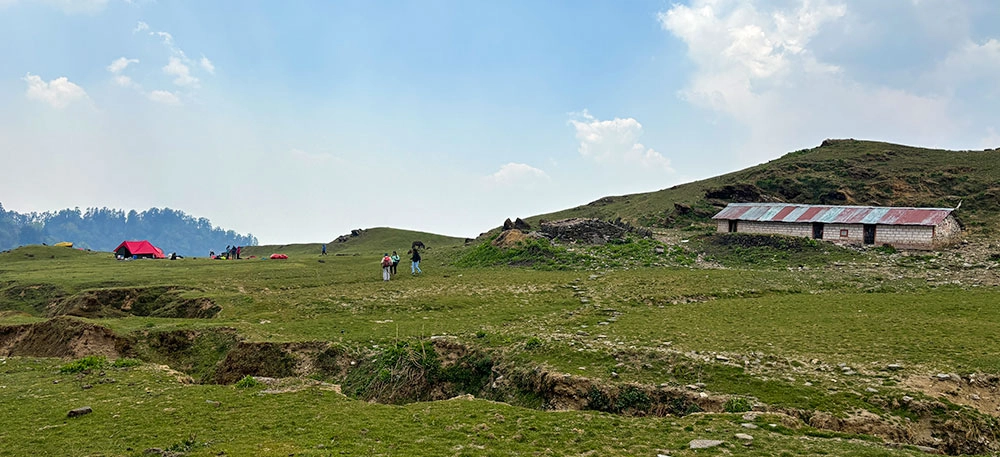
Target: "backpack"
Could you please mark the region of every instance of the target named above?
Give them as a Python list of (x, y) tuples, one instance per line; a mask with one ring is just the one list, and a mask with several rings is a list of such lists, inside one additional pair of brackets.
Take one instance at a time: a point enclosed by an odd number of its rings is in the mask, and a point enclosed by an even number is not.
[(387, 267), (391, 266), (392, 262), (391, 258), (388, 256), (384, 256), (386, 257), (383, 257), (381, 264), (382, 267)]

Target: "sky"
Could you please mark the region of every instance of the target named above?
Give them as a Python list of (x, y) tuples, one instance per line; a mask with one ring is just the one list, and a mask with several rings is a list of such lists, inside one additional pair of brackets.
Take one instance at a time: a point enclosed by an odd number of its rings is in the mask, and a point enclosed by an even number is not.
[(173, 208), (271, 244), (329, 241), (355, 228), (392, 227), (471, 238), (510, 219), (566, 209), (607, 196), (652, 191), (745, 168), (833, 138), (856, 138), (959, 151), (1000, 147), (1000, 2), (993, 0), (889, 0), (489, 1), (477, 0), (377, 1), (0, 0), (0, 205), (21, 212), (97, 207), (126, 209)]

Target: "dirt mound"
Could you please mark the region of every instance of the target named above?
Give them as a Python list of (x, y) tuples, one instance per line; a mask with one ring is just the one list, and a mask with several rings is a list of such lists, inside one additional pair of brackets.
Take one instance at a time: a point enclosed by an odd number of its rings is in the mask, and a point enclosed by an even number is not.
[(67, 317), (58, 317), (44, 322), (22, 325), (0, 327), (0, 354), (8, 356), (57, 357), (79, 358), (90, 355), (101, 355), (111, 358), (117, 358), (126, 350), (127, 342), (118, 336), (110, 329)]
[(213, 381), (222, 384), (229, 384), (234, 383), (246, 376), (262, 376), (274, 378), (281, 378), (295, 376), (305, 376), (313, 372), (321, 355), (328, 349), (329, 343), (277, 343), (255, 342), (239, 342), (225, 357), (219, 364), (216, 370)]
[(62, 298), (68, 294), (65, 291), (54, 285), (50, 284), (30, 284), (20, 285), (13, 283), (9, 283), (6, 288), (4, 284), (0, 284), (0, 309), (21, 311), (36, 315), (43, 314), (46, 308), (49, 304)]
[(46, 307), (46, 315), (51, 316), (65, 315), (93, 318), (124, 317), (129, 315), (174, 318), (212, 318), (222, 309), (207, 297), (184, 297), (192, 291), (170, 286), (159, 286), (143, 288), (119, 288), (86, 290), (68, 297), (54, 301)]
[(518, 244), (533, 238), (535, 238), (517, 229), (510, 229), (502, 232), (496, 239), (492, 241), (492, 245), (502, 249), (514, 247)]

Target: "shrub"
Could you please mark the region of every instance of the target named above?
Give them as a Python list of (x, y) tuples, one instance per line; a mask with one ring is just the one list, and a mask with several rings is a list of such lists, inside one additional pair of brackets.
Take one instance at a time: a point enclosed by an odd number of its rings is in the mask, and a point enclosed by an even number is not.
[(236, 383), (234, 387), (241, 388), (256, 388), (264, 385), (262, 383), (252, 376), (247, 375)]
[(525, 344), (525, 350), (533, 350), (538, 348), (542, 346), (542, 340), (537, 337), (530, 337)]
[(113, 362), (111, 366), (115, 368), (125, 368), (138, 366), (143, 363), (140, 359), (126, 358), (119, 358)]
[(886, 254), (894, 254), (898, 252), (896, 248), (891, 245), (887, 244), (884, 244), (880, 246), (875, 248), (875, 251)]
[(724, 411), (728, 413), (740, 413), (750, 411), (752, 408), (752, 402), (748, 398), (742, 397), (733, 397), (728, 399), (724, 405)]
[(60, 367), (60, 373), (78, 373), (88, 370), (103, 368), (107, 362), (106, 358), (102, 356), (88, 356), (64, 365)]

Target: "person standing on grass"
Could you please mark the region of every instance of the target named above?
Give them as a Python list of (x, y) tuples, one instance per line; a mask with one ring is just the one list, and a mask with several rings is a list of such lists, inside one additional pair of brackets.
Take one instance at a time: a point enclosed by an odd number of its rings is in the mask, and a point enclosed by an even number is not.
[(420, 261), (421, 257), (417, 249), (412, 249), (411, 264), (411, 274), (417, 274), (422, 272), (419, 266)]
[(327, 255), (327, 248), (326, 244), (322, 244), (322, 248), (321, 255)]
[(391, 268), (391, 274), (394, 275), (397, 273), (397, 268), (398, 264), (400, 261), (400, 257), (395, 250), (390, 257), (392, 261)]
[(390, 271), (392, 264), (391, 258), (388, 253), (385, 253), (382, 259), (381, 264), (383, 272), (383, 281), (390, 281)]

